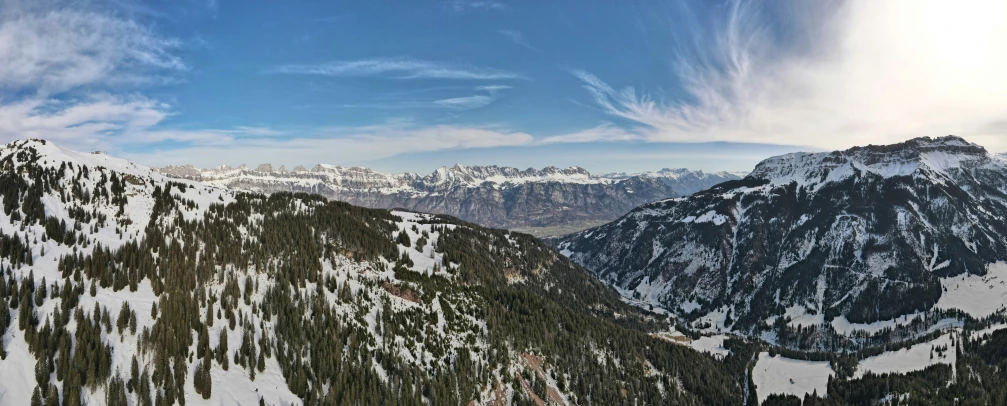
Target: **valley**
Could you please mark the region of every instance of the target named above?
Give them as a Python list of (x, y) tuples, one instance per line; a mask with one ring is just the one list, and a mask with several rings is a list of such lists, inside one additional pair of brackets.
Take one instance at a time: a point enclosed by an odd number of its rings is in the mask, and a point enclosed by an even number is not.
[(725, 181), (739, 179), (738, 175), (726, 172), (708, 173), (683, 169), (671, 169), (633, 174), (619, 173), (594, 175), (580, 167), (531, 169), (491, 166), (461, 166), (443, 167), (426, 176), (410, 173), (391, 174), (360, 167), (346, 167), (320, 164), (308, 169), (297, 167), (290, 171), (282, 166), (275, 169), (269, 164), (260, 164), (253, 169), (246, 166), (202, 169), (189, 165), (163, 167), (158, 171), (172, 177), (199, 181), (232, 189), (268, 193), (280, 192), (311, 193), (361, 206), (388, 209), (402, 208), (421, 212), (450, 215), (461, 219), (490, 227), (517, 230), (541, 237), (567, 234), (602, 224), (615, 219), (639, 205), (666, 198), (687, 195)]

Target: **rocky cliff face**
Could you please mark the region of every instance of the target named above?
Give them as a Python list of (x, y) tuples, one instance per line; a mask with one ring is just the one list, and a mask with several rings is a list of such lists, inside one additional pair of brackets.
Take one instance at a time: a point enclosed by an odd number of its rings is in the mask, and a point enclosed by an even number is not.
[(594, 176), (582, 168), (574, 167), (564, 169), (549, 167), (539, 170), (492, 166), (460, 166), (439, 169), (426, 177), (412, 173), (394, 174), (380, 173), (367, 168), (318, 165), (310, 170), (299, 167), (292, 172), (276, 171), (264, 164), (252, 171), (249, 167), (201, 169), (190, 166), (165, 167), (159, 170), (165, 174), (234, 188), (268, 193), (284, 191), (313, 193), (359, 205), (378, 208), (403, 208), (417, 211), (451, 215), (469, 221), (493, 227), (525, 230), (541, 235), (558, 234), (575, 231), (615, 219), (639, 205), (683, 194), (737, 177), (728, 173), (709, 174), (680, 170), (631, 175)]
[(989, 264), (1007, 259), (1007, 164), (981, 147), (952, 136), (939, 138), (919, 138), (895, 145), (858, 147), (843, 151), (791, 154), (765, 159), (744, 179), (728, 182), (686, 197), (667, 199), (639, 207), (618, 220), (556, 241), (561, 251), (631, 298), (656, 305), (693, 319), (701, 317), (712, 324), (739, 331), (757, 332), (778, 318), (807, 317), (820, 323), (842, 318), (851, 323), (869, 323), (933, 309), (942, 295), (941, 280), (966, 273), (984, 275)]

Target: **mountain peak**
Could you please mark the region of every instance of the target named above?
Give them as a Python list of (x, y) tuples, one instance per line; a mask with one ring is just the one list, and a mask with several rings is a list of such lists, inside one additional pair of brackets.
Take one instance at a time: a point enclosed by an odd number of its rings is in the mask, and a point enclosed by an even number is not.
[(985, 148), (976, 144), (971, 143), (960, 137), (952, 135), (933, 138), (924, 136), (915, 138), (899, 143), (884, 145), (870, 145), (853, 147), (843, 152), (854, 153), (865, 151), (887, 153), (898, 152), (907, 150), (921, 152), (940, 150), (952, 152), (986, 153)]
[(926, 137), (918, 137), (896, 144), (859, 146), (839, 151), (812, 153), (800, 152), (771, 157), (759, 163), (749, 176), (768, 180), (775, 184), (795, 182), (802, 185), (809, 184), (820, 184), (843, 180), (858, 173), (869, 173), (887, 178), (898, 176), (911, 176), (921, 171), (937, 174), (944, 174), (964, 167), (971, 168), (990, 162), (990, 156), (982, 146), (970, 143), (959, 137), (950, 135), (936, 138)]

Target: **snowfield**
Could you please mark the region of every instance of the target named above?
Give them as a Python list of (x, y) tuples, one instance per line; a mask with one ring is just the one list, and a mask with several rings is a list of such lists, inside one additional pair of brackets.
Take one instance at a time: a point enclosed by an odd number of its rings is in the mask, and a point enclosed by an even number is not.
[(724, 347), (724, 343), (730, 336), (722, 334), (710, 336), (702, 336), (694, 341), (675, 329), (670, 331), (657, 333), (653, 334), (654, 336), (673, 343), (687, 346), (697, 351), (708, 353), (718, 359), (722, 359), (731, 353)]
[(760, 403), (764, 402), (770, 394), (786, 394), (798, 396), (803, 399), (804, 394), (815, 393), (823, 397), (827, 392), (828, 378), (834, 373), (828, 361), (818, 362), (791, 359), (780, 356), (773, 357), (767, 352), (761, 352), (752, 373), (753, 377), (753, 382), (756, 386), (757, 395)]
[[(893, 373), (905, 373), (924, 369), (931, 365), (942, 363), (955, 367), (956, 357), (955, 347), (951, 344), (954, 337), (957, 344), (957, 335), (954, 331), (943, 335), (932, 341), (917, 344), (909, 348), (896, 351), (890, 351), (877, 356), (866, 358), (859, 363), (855, 377), (859, 377), (868, 371), (878, 374)], [(947, 350), (942, 357), (935, 350), (933, 354), (931, 359), (931, 347), (947, 346)]]
[(730, 337), (726, 335), (720, 334), (721, 335), (709, 336), (703, 336), (696, 340), (692, 340), (689, 344), (690, 347), (698, 351), (708, 353), (721, 360), (730, 354), (730, 350), (724, 348), (724, 341)]
[(907, 325), (923, 315), (919, 312), (908, 315), (903, 315), (895, 319), (877, 321), (869, 324), (855, 323), (850, 323), (845, 316), (836, 317), (831, 323), (832, 327), (839, 333), (845, 335), (850, 335), (856, 331), (862, 331), (870, 334), (874, 334), (888, 328), (894, 329), (899, 326)]
[(979, 318), (985, 317), (1003, 308), (1007, 302), (1007, 263), (999, 262), (988, 265), (986, 276), (966, 274), (950, 278), (941, 278), (941, 284), (945, 290), (935, 306), (940, 309), (959, 309), (974, 317)]
[(4, 347), (8, 353), (6, 358), (0, 364), (4, 366), (0, 370), (0, 405), (29, 405), (35, 383), (34, 371), (36, 363), (36, 358), (29, 353), (27, 344), (24, 339), (24, 333), (16, 328), (11, 328), (3, 337)]

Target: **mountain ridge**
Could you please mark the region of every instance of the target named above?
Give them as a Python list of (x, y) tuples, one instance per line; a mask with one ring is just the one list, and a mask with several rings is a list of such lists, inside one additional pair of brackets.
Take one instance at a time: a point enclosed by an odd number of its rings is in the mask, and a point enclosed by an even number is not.
[(552, 241), (563, 252), (631, 299), (662, 307), (702, 326), (754, 335), (781, 334), (772, 321), (786, 317), (790, 328), (799, 327), (801, 320), (836, 331), (826, 334), (833, 344), (816, 341), (810, 345), (859, 345), (840, 331), (845, 324), (866, 325), (920, 312), (943, 312), (936, 306), (943, 296), (942, 282), (963, 274), (985, 275), (987, 266), (1007, 258), (1007, 164), (981, 147), (957, 137), (922, 138), (886, 146), (855, 147), (843, 151), (787, 154), (763, 160), (743, 179), (726, 182), (686, 197), (671, 198), (641, 206), (616, 221)]
[[(680, 345), (650, 335), (666, 324), (655, 315), (627, 306), (608, 287), (540, 241), (526, 234), (490, 229), (445, 216), (359, 207), (305, 193), (249, 193), (165, 176), (149, 168), (105, 155), (74, 152), (39, 139), (0, 145), (0, 359), (2, 404), (208, 405), (212, 404), (527, 405), (546, 400), (561, 404), (617, 404), (633, 398), (647, 404), (738, 404), (746, 388), (742, 370)], [(741, 341), (724, 344), (734, 349), (731, 365), (743, 365), (755, 348)]]
[(416, 211), (445, 214), (492, 227), (528, 231), (538, 235), (560, 234), (575, 231), (613, 219), (639, 205), (659, 199), (691, 193), (738, 176), (723, 172), (710, 174), (699, 171), (677, 170), (661, 173), (594, 175), (581, 167), (529, 169), (495, 166), (461, 166), (443, 167), (423, 176), (413, 173), (389, 174), (362, 167), (348, 167), (320, 164), (309, 170), (286, 172), (273, 171), (271, 165), (262, 164), (255, 171), (244, 165), (237, 168), (223, 166), (211, 169), (200, 169), (190, 165), (162, 167), (159, 171), (170, 176), (196, 180), (237, 189), (269, 193), (281, 191), (316, 193), (326, 197), (368, 207), (385, 208), (402, 208)]

